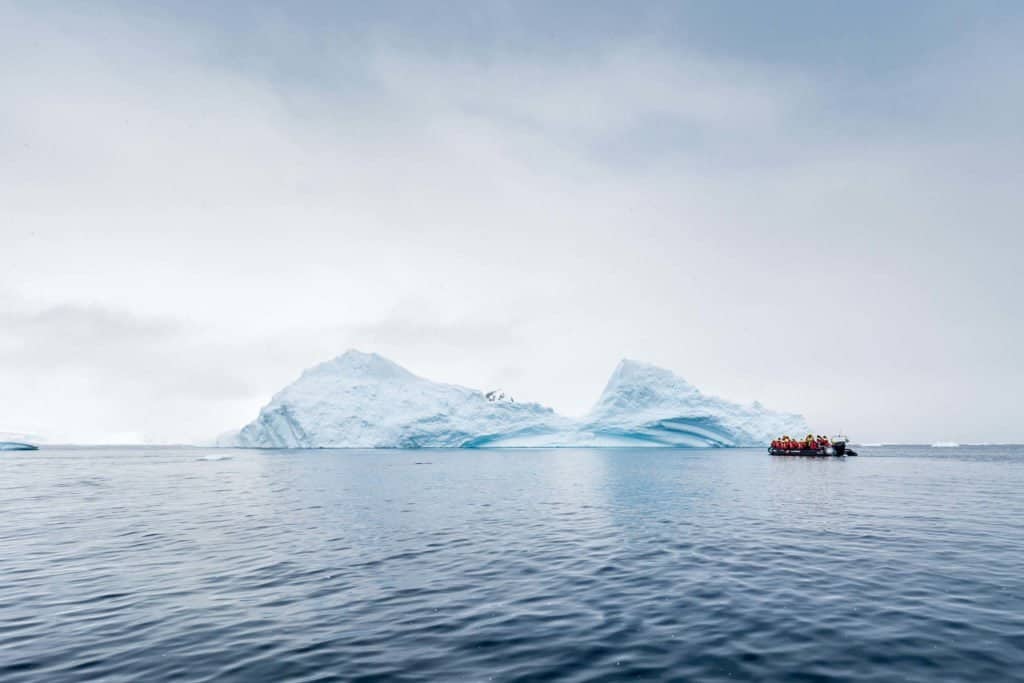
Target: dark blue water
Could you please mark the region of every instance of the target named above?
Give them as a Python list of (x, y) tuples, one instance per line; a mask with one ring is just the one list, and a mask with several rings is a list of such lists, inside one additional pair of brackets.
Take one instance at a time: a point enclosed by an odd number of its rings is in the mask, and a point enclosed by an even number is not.
[(1024, 448), (863, 448), (861, 458), (839, 459), (772, 458), (762, 451), (594, 450), (257, 452), (189, 449), (51, 449), (0, 456), (0, 681), (109, 681), (556, 680), (1024, 681)]

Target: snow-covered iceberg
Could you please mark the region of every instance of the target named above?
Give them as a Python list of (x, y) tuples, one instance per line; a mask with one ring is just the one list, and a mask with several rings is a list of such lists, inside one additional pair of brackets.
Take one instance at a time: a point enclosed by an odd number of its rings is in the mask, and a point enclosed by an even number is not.
[(352, 351), (305, 371), (299, 379), (274, 396), (255, 421), (246, 426), (236, 435), (220, 438), (220, 444), (247, 447), (294, 448), (321, 447), (407, 448), (426, 447), (469, 447), (486, 445), (494, 440), (544, 436), (568, 429), (572, 425), (549, 408), (537, 404), (488, 399), (482, 392), (454, 385), (438, 383), (419, 377), (381, 356)]
[(761, 445), (780, 433), (803, 434), (808, 430), (802, 416), (769, 411), (758, 404), (741, 405), (705, 395), (671, 372), (648, 364), (626, 360), (620, 362), (594, 409), (582, 419), (567, 418), (542, 405), (495, 399), (499, 395), (423, 379), (378, 355), (351, 351), (308, 370), (296, 381), (275, 395), (253, 423), (218, 440), (224, 446), (279, 448), (340, 447), (387, 448), (515, 446), (609, 446), (628, 445), (697, 447)]

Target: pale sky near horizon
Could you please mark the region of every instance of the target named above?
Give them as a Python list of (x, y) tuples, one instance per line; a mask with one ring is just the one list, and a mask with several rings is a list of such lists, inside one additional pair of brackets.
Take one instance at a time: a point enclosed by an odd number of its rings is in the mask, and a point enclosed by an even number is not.
[(620, 357), (664, 365), (709, 393), (804, 414), (818, 432), (847, 431), (856, 441), (1024, 441), (1022, 269), (1024, 182), (1024, 5), (1011, 2), (506, 2), (92, 3), (0, 1), (0, 430), (76, 442), (194, 442), (240, 426), (302, 369), (354, 347), (380, 353), (428, 378), (506, 392), (577, 415), (590, 408)]

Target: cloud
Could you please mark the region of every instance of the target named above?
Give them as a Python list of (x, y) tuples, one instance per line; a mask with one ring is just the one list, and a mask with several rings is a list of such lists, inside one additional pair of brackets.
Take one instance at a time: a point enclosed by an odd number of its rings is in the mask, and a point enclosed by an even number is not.
[(63, 364), (85, 364), (106, 363), (121, 357), (122, 353), (163, 346), (172, 342), (181, 332), (180, 326), (166, 321), (145, 320), (131, 314), (117, 313), (97, 307), (88, 307), (69, 304), (38, 311), (0, 310), (0, 334), (4, 344), (4, 358), (24, 364), (36, 364), (46, 367)]
[[(1000, 66), (1020, 63), (1020, 46), (989, 28), (884, 74), (866, 61), (840, 69), (792, 59), (787, 64), (706, 48), (661, 32), (620, 35), (599, 24), (564, 48), (558, 39), (539, 47), (499, 21), (489, 41), (469, 33), (452, 46), (430, 34), (361, 27), (346, 34), (344, 16), (315, 25), (301, 15), (281, 22), (212, 13), (76, 12), (26, 5), (0, 7), (0, 36), (12, 58), (0, 62), (0, 224), (5, 252), (0, 286), (20, 297), (0, 310), (0, 401), (18, 430), (44, 431), (51, 421), (93, 433), (135, 431), (159, 439), (191, 438), (243, 423), (273, 391), (306, 367), (355, 345), (384, 352), (428, 377), (487, 388), (491, 383), (573, 414), (586, 409), (619, 356), (641, 357), (672, 367), (714, 393), (810, 413), (815, 423), (842, 424), (876, 439), (925, 438), (939, 426), (1008, 423), (1005, 398), (1024, 372), (1009, 350), (1024, 341), (1018, 297), (1020, 139), (1009, 124), (1024, 111), (1024, 98)], [(947, 405), (915, 405), (905, 399), (935, 380), (979, 401), (969, 420)], [(801, 332), (807, 318), (825, 320), (826, 335)]]
[(389, 52), (377, 53), (370, 66), (375, 81), (395, 99), (415, 107), (458, 112), (467, 117), (562, 136), (622, 134), (648, 118), (665, 117), (712, 132), (769, 128), (783, 117), (797, 95), (799, 79), (749, 65), (676, 54), (652, 45), (614, 45), (599, 53), (559, 62), (523, 60), (512, 56), (487, 63), (459, 60), (439, 60), (429, 55)]
[(162, 439), (195, 438), (193, 409), (227, 403), (250, 395), (246, 379), (225, 365), (216, 347), (197, 342), (195, 332), (180, 322), (138, 316), (132, 313), (72, 304), (38, 310), (10, 307), (0, 310), (0, 387), (0, 409), (6, 430), (39, 432), (50, 440), (101, 441), (128, 432)]

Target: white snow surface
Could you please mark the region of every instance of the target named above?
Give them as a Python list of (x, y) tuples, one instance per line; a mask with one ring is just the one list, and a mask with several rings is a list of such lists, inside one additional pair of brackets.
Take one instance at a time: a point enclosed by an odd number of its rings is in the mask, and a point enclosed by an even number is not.
[(275, 395), (251, 424), (218, 440), (219, 445), (270, 448), (390, 448), (511, 446), (550, 447), (573, 446), (751, 446), (764, 444), (782, 433), (805, 434), (808, 428), (801, 416), (768, 411), (757, 403), (742, 405), (705, 395), (670, 371), (637, 361), (624, 360), (617, 367), (595, 407), (582, 420), (565, 417), (540, 404), (488, 400), (481, 391), (422, 379), (380, 355), (353, 350), (304, 372), (299, 379)]

